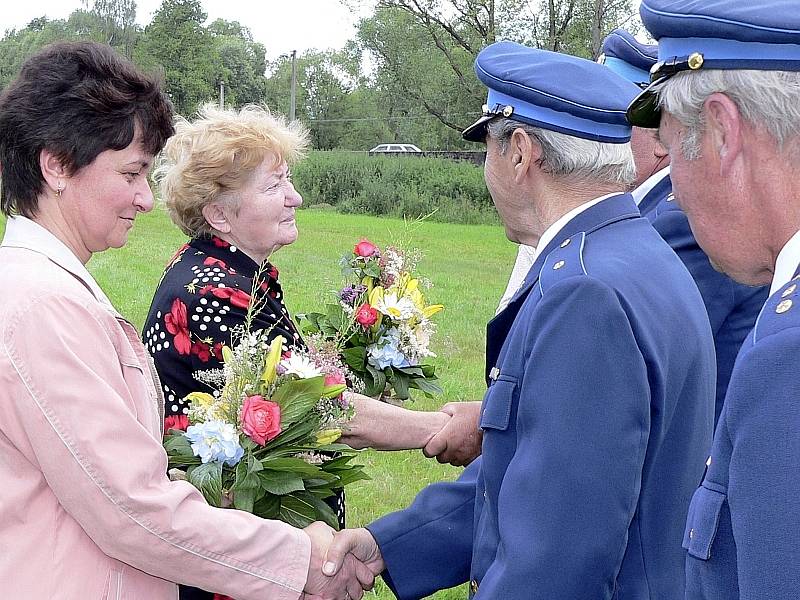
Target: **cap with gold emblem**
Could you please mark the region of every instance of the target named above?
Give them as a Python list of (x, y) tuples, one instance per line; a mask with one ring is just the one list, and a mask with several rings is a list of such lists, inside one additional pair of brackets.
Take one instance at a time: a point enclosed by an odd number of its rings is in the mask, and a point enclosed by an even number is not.
[(498, 42), (483, 49), (476, 58), (475, 67), (478, 78), (488, 87), (488, 99), (481, 117), (463, 132), (464, 140), (484, 142), (488, 122), (497, 117), (506, 117), (531, 125), (577, 137), (608, 143), (624, 143), (630, 141), (631, 129), (625, 118), (626, 107), (639, 91), (638, 87), (605, 67), (589, 60), (533, 48), (510, 42)]
[(655, 128), (659, 126), (660, 114), (655, 88), (677, 73), (705, 69), (738, 69), (800, 71), (800, 11), (796, 0), (703, 0), (643, 0), (639, 10), (646, 29), (659, 41), (658, 62), (651, 68), (651, 83), (628, 108), (628, 119), (634, 126)]

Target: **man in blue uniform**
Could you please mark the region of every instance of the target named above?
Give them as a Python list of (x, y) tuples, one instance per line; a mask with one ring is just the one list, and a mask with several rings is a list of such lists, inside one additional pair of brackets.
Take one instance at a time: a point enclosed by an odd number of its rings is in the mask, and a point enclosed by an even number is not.
[[(751, 330), (768, 294), (767, 286), (754, 287), (741, 284), (714, 269), (707, 257), (694, 238), (685, 214), (674, 201), (666, 151), (659, 142), (655, 130), (638, 127), (633, 127), (632, 145), (639, 175), (650, 173), (650, 177), (645, 180), (632, 192), (642, 215), (647, 218), (683, 261), (698, 286), (709, 316), (716, 349), (717, 367), (717, 380), (715, 410), (715, 424), (719, 418), (736, 356), (745, 338)], [(650, 70), (657, 61), (658, 46), (639, 43), (629, 32), (619, 29), (608, 35), (603, 43), (601, 61), (615, 72), (643, 88), (649, 84)]]
[(653, 71), (653, 83), (629, 108), (629, 118), (635, 125), (659, 127), (659, 136), (670, 152), (675, 196), (688, 218), (696, 239), (717, 268), (745, 285), (771, 284), (771, 294), (738, 355), (716, 432), (706, 474), (690, 505), (685, 532), (687, 599), (748, 599), (771, 600), (800, 598), (800, 419), (798, 360), (800, 353), (800, 310), (797, 279), (800, 260), (800, 55), (800, 14), (795, 0), (769, 0), (696, 2), (691, 0), (644, 0), (640, 10), (645, 25), (659, 41), (659, 62)]
[(679, 542), (690, 495), (702, 473), (713, 422), (714, 348), (702, 300), (686, 268), (639, 212), (631, 196), (623, 192), (635, 176), (624, 106), (640, 90), (596, 63), (501, 41), (482, 50), (476, 61), (476, 72), (489, 89), (485, 115), (463, 133), (467, 139), (487, 141), (485, 179), (509, 238), (541, 249), (521, 289), (489, 327), (488, 336), (501, 347), (482, 407), (483, 453), (456, 482), (437, 484), (422, 491), (410, 508), (384, 517), (365, 529), (345, 531), (330, 546), (328, 572), (332, 571), (349, 550), (375, 569), (384, 568), (384, 577), (399, 599), (419, 598), (470, 579), (470, 595), (480, 599), (681, 599), (684, 560)]

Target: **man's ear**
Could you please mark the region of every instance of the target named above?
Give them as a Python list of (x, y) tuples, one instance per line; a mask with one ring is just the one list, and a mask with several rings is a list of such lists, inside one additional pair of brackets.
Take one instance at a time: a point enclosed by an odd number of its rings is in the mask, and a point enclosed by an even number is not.
[(729, 175), (734, 167), (735, 162), (741, 155), (743, 148), (743, 129), (745, 124), (737, 105), (725, 94), (717, 92), (710, 95), (704, 102), (704, 123), (708, 138), (708, 142), (718, 155), (720, 175)]
[(528, 174), (531, 168), (536, 165), (541, 157), (542, 151), (541, 146), (527, 133), (521, 128), (517, 128), (512, 133), (510, 140), (508, 154), (512, 162), (512, 167), (514, 171), (514, 178), (517, 183), (521, 182)]
[(220, 203), (215, 201), (205, 205), (202, 209), (202, 213), (206, 221), (211, 228), (221, 233), (230, 233), (231, 229), (231, 225), (228, 219), (228, 212), (229, 208)]
[(41, 149), (39, 157), (40, 168), (44, 179), (47, 185), (51, 188), (53, 192), (62, 192), (65, 188), (66, 171), (60, 159), (48, 149)]

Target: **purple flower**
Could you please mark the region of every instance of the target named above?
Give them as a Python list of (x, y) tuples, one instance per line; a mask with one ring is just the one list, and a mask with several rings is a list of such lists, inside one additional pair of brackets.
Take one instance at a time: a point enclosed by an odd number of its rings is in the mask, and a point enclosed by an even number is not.
[(353, 306), (360, 296), (366, 291), (366, 287), (360, 284), (355, 285), (348, 285), (339, 292), (339, 296), (342, 301)]

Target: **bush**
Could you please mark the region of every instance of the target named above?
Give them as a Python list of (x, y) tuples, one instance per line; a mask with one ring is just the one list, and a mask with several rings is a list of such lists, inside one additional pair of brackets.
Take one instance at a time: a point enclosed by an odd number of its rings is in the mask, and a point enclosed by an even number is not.
[(484, 183), (482, 169), (471, 163), (444, 159), (410, 156), (369, 156), (365, 153), (315, 151), (293, 168), (293, 177), (298, 190), (303, 196), (305, 205), (310, 207), (320, 204), (332, 205), (341, 212), (414, 218), (432, 213), (431, 220), (465, 224), (500, 223)]

